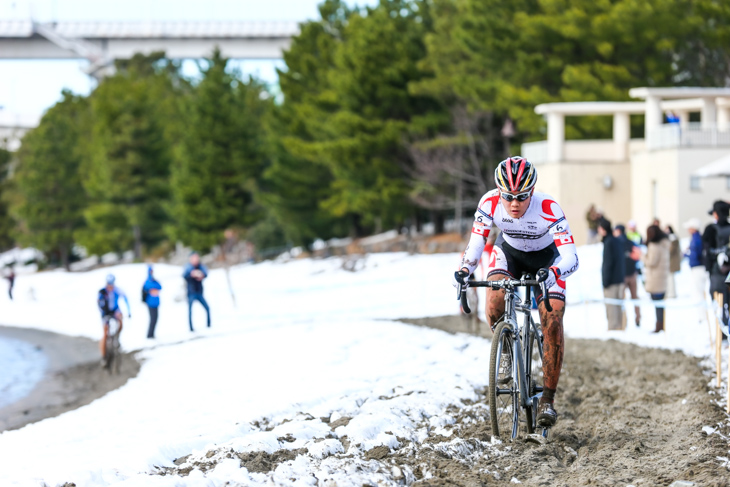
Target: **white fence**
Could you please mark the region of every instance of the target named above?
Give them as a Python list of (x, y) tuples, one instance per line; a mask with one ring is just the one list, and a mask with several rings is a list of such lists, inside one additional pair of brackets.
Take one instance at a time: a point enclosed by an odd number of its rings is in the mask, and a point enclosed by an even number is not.
[(647, 146), (649, 150), (655, 150), (682, 147), (705, 147), (730, 146), (730, 128), (719, 129), (715, 126), (709, 127), (704, 126), (699, 122), (691, 122), (685, 125), (673, 124), (665, 124), (653, 130), (647, 140)]

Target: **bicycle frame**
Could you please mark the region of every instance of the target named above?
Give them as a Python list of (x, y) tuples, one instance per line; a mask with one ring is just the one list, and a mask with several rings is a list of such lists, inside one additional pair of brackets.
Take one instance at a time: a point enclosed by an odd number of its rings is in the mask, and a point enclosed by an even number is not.
[[(526, 409), (531, 408), (533, 412), (532, 420), (534, 423), (538, 402), (543, 390), (543, 386), (535, 386), (535, 391), (530, 391), (532, 371), (532, 358), (528, 349), (533, 335), (537, 338), (536, 342), (540, 357), (542, 357), (542, 334), (532, 318), (531, 301), (531, 292), (532, 286), (541, 286), (547, 310), (551, 312), (548, 295), (543, 282), (529, 279), (529, 275), (520, 279), (505, 279), (494, 281), (469, 281), (469, 287), (486, 287), (496, 290), (501, 289), (505, 291), (505, 305), (504, 320), (510, 327), (514, 349), (512, 356), (512, 370), (517, 372), (512, 375), (514, 389), (519, 391), (520, 406)], [(459, 289), (465, 313), (470, 312), (465, 296), (465, 290)], [(518, 287), (526, 287), (526, 300), (524, 305), (517, 291)], [(498, 395), (512, 394), (511, 389), (501, 389), (495, 386)], [(517, 313), (524, 314), (524, 325), (520, 326)], [(513, 424), (512, 439), (517, 436), (517, 423)], [(547, 437), (547, 429), (543, 428), (542, 436)]]

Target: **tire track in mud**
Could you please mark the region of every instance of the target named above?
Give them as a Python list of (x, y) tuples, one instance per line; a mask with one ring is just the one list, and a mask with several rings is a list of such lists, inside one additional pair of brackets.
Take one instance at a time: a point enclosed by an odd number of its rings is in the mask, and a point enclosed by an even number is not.
[[(603, 486), (630, 485), (638, 486), (669, 485), (676, 480), (687, 480), (703, 486), (730, 486), (730, 472), (728, 468), (730, 422), (726, 414), (713, 400), (710, 387), (711, 376), (699, 365), (700, 359), (665, 350), (645, 348), (612, 340), (604, 341), (567, 338), (565, 360), (556, 397), (556, 407), (560, 416), (547, 445), (529, 443), (519, 438), (513, 442), (507, 441), (496, 447), (508, 454), (496, 455), (489, 452), (468, 459), (431, 449), (418, 448), (413, 452), (393, 452), (398, 464), (412, 466), (418, 479), (418, 471), (427, 471), (434, 477), (418, 481), (414, 485), (451, 486), (509, 485), (513, 478), (526, 485), (580, 485)], [(460, 423), (457, 418), (450, 441), (491, 441), (489, 421)], [(454, 332), (467, 332), (467, 322), (458, 316), (402, 321)], [(702, 430), (706, 426), (718, 428), (717, 433), (708, 435)], [(489, 404), (485, 393), (478, 403)]]
[[(411, 434), (397, 437), (397, 446), (378, 446), (365, 451), (360, 444), (355, 444), (338, 428), (349, 423), (351, 417), (330, 418), (301, 413), (296, 417), (251, 423), (256, 432), (273, 432), (289, 421), (326, 428), (309, 440), (286, 437), (278, 437), (278, 450), (271, 452), (255, 451), (242, 453), (225, 444), (175, 460), (175, 467), (156, 467), (155, 474), (188, 476), (195, 469), (208, 473), (223, 462), (237, 462), (260, 480), (260, 485), (291, 485), (306, 472), (314, 486), (336, 487), (340, 485), (387, 486), (454, 486), (475, 487), (520, 484), (528, 486), (668, 486), (677, 480), (689, 481), (696, 486), (730, 487), (730, 419), (716, 401), (721, 398), (711, 389), (712, 373), (701, 368), (700, 359), (665, 350), (645, 348), (612, 340), (567, 339), (565, 360), (555, 401), (560, 417), (546, 444), (529, 443), (522, 436), (511, 442), (492, 437), (486, 390), (478, 391), (475, 400), (464, 400), (414, 422)], [(487, 326), (455, 316), (400, 321), (450, 332), (464, 332), (482, 336), (491, 335)], [(404, 391), (378, 400), (388, 401), (415, 391)], [(355, 476), (342, 480), (343, 471)], [(432, 427), (433, 419), (444, 427)]]

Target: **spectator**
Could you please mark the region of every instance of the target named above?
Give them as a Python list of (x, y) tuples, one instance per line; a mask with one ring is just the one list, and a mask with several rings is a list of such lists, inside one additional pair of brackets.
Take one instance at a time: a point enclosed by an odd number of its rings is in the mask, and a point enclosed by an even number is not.
[[(598, 227), (598, 234), (602, 237), (603, 247), (602, 280), (604, 291), (604, 297), (608, 299), (623, 299), (623, 293), (625, 270), (624, 251), (622, 243), (614, 236), (611, 227), (611, 223), (607, 220), (602, 218), (599, 222)], [(614, 304), (606, 303), (606, 311), (609, 330), (620, 330), (624, 329), (623, 308), (622, 304)]]
[(152, 265), (148, 266), (148, 276), (143, 286), (143, 300), (148, 306), (150, 317), (150, 321), (147, 336), (148, 339), (155, 339), (154, 335), (157, 321), (158, 321), (158, 310), (160, 302), (159, 293), (162, 288), (161, 284), (154, 278)]
[(16, 277), (13, 267), (9, 267), (9, 273), (4, 277), (8, 280), (9, 284), (8, 293), (10, 300), (13, 300), (13, 294), (12, 294)]
[(588, 243), (591, 244), (597, 241), (597, 234), (599, 222), (602, 216), (600, 212), (596, 208), (594, 204), (591, 204), (586, 214), (586, 220), (588, 225), (589, 233), (588, 239)]
[(676, 288), (675, 274), (680, 271), (681, 261), (682, 256), (681, 253), (679, 240), (676, 234), (675, 234), (671, 225), (667, 225), (665, 231), (670, 242), (670, 273), (668, 278), (666, 298), (677, 298)]
[(207, 327), (211, 328), (210, 310), (208, 305), (203, 296), (203, 285), (202, 281), (207, 277), (207, 270), (205, 266), (201, 264), (198, 252), (192, 252), (189, 259), (189, 263), (184, 270), (183, 276), (187, 283), (187, 287), (189, 310), (189, 327), (191, 332), (194, 331), (192, 320), (192, 306), (195, 301), (199, 301), (206, 311), (207, 315)]
[[(691, 272), (692, 282), (693, 296), (696, 302), (704, 304), (705, 300), (705, 294), (708, 288), (707, 270), (704, 265), (703, 245), (699, 230), (701, 226), (699, 219), (693, 218), (684, 223), (684, 227), (690, 232), (690, 245), (684, 255), (688, 257)], [(703, 307), (699, 307), (698, 320), (700, 323), (704, 322), (706, 313)]]
[[(670, 243), (666, 234), (656, 225), (651, 225), (647, 230), (647, 253), (644, 260), (645, 266), (645, 288), (650, 294), (653, 301), (663, 300), (666, 294), (667, 286), (667, 282), (669, 275), (669, 265)], [(664, 320), (665, 312), (663, 306), (656, 306), (656, 325), (654, 334), (664, 330)]]
[(708, 213), (713, 216), (714, 223), (707, 226), (702, 236), (703, 244), (705, 251), (705, 264), (710, 276), (710, 293), (713, 301), (715, 292), (723, 294), (723, 311), (722, 316), (724, 325), (728, 325), (728, 301), (730, 294), (724, 282), (728, 272), (728, 262), (721, 263), (717, 260), (727, 253), (727, 246), (730, 241), (730, 224), (728, 217), (730, 210), (730, 203), (719, 200), (713, 203), (713, 207)]
[(628, 220), (626, 232), (626, 237), (630, 240), (636, 245), (640, 246), (644, 243), (642, 238), (640, 234), (637, 230), (637, 223), (633, 220)]
[[(614, 235), (623, 245), (625, 269), (625, 275), (624, 279), (625, 289), (629, 291), (632, 300), (638, 299), (637, 288), (637, 283), (638, 271), (637, 264), (641, 257), (641, 252), (640, 247), (636, 245), (626, 237), (624, 225), (617, 225), (614, 231)], [(640, 307), (636, 303), (634, 307), (635, 315), (635, 326), (640, 327), (641, 316)]]

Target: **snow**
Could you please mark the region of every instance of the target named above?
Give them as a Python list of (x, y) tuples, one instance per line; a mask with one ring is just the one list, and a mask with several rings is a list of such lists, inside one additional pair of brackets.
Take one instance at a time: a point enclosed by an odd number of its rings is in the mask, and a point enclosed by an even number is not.
[(0, 343), (0, 368), (3, 372), (0, 376), (0, 408), (7, 406), (28, 394), (42, 378), (45, 370), (47, 361), (45, 355), (33, 345), (23, 341), (12, 339), (2, 339)]
[[(77, 410), (0, 435), (0, 485), (55, 486), (71, 481), (82, 487), (125, 486), (219, 486), (229, 482), (251, 485), (315, 485), (317, 478), (327, 478), (341, 486), (388, 481), (396, 474), (363, 455), (374, 447), (398, 448), (402, 439), (420, 441), (433, 431), (449, 438), (450, 404), (463, 409), (485, 385), (490, 342), (473, 336), (456, 335), (390, 321), (399, 318), (456, 314), (459, 305), (449, 281), (460, 257), (456, 254), (416, 255), (389, 253), (368, 255), (345, 269), (341, 258), (295, 260), (241, 265), (229, 270), (236, 301), (230, 295), (225, 270), (213, 270), (205, 283), (205, 295), (211, 306), (212, 328), (206, 329), (203, 307), (194, 305), (195, 333), (188, 332), (187, 307), (180, 266), (155, 265), (155, 274), (163, 286), (156, 340), (146, 340), (147, 311), (140, 298), (147, 265), (128, 264), (83, 273), (47, 272), (21, 275), (16, 282), (14, 302), (0, 292), (4, 323), (99, 339), (101, 328), (95, 297), (110, 271), (129, 296), (133, 318), (125, 320), (121, 343), (125, 350), (139, 350), (143, 363), (140, 374), (121, 388)], [(690, 299), (689, 270), (684, 267), (677, 277), (678, 299), (668, 305), (666, 333), (652, 334), (654, 308), (650, 301), (642, 305), (643, 325), (639, 330), (631, 325), (623, 332), (608, 332), (600, 280), (601, 246), (580, 247), (581, 270), (568, 280), (568, 309), (565, 318), (566, 336), (621, 340), (645, 346), (675, 349), (700, 357), (711, 354), (706, 324), (697, 323), (697, 305)], [(246, 471), (235, 456), (248, 453), (306, 449), (307, 454), (282, 463), (270, 475)], [(204, 471), (195, 466), (187, 476), (153, 474), (161, 468), (175, 467), (174, 460), (192, 453), (189, 461), (217, 460), (214, 468)], [(438, 445), (462, 456), (484, 453), (456, 440)], [(346, 436), (352, 455), (340, 456)], [(493, 452), (499, 440), (478, 447)], [(414, 475), (406, 468), (398, 474), (407, 480)]]

